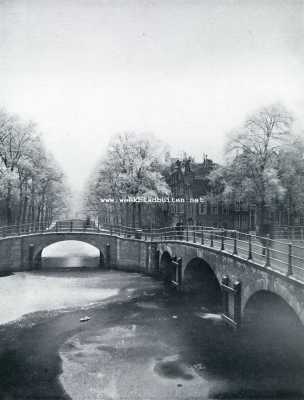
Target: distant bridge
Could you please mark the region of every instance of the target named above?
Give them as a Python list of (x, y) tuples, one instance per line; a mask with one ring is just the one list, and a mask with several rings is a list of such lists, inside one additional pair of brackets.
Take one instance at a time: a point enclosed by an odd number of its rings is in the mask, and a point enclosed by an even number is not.
[(100, 267), (143, 272), (152, 275), (160, 276), (181, 291), (185, 292), (198, 290), (207, 292), (216, 301), (222, 304), (223, 316), (227, 322), (236, 327), (240, 325), (242, 320), (253, 303), (263, 303), (269, 297), (277, 298), (278, 304), (288, 308), (293, 311), (300, 321), (304, 324), (304, 248), (282, 240), (278, 241), (254, 236), (235, 231), (197, 226), (171, 227), (144, 231), (132, 228), (120, 226), (101, 228), (84, 221), (71, 220), (57, 222), (48, 227), (29, 224), (20, 226), (0, 228), (0, 271), (16, 271), (37, 269), (41, 268), (41, 254), (44, 248), (56, 242), (68, 240), (77, 240), (88, 243), (100, 250)]

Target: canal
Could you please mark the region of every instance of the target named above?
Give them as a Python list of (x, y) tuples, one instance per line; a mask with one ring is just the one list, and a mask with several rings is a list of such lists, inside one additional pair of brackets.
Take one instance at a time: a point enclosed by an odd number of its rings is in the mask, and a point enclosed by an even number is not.
[(49, 269), (51, 261), (45, 264), (48, 268), (35, 272), (22, 272), (0, 278), (1, 297), (0, 320), (0, 398), (5, 400), (42, 399), (104, 400), (121, 399), (125, 400), (154, 399), (194, 399), (303, 398), (304, 387), (302, 327), (294, 326), (291, 319), (280, 320), (281, 326), (271, 329), (264, 315), (259, 324), (245, 326), (240, 332), (235, 332), (222, 322), (219, 311), (211, 299), (196, 295), (180, 295), (165, 286), (161, 282), (140, 274), (117, 271), (103, 271), (97, 268), (70, 268), (64, 269), (57, 254), (54, 260), (57, 268)]

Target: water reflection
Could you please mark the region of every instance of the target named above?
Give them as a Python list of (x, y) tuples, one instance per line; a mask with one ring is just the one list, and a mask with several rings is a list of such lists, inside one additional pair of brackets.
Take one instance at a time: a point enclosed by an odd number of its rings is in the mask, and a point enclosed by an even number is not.
[(65, 268), (98, 268), (100, 264), (100, 257), (90, 257), (70, 256), (65, 257), (42, 257), (42, 269)]

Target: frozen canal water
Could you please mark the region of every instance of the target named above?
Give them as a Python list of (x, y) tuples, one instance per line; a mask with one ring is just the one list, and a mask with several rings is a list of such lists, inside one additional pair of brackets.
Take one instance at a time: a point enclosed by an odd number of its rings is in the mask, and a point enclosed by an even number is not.
[[(269, 352), (260, 349), (259, 342), (251, 332), (241, 335), (233, 331), (222, 323), (220, 317), (212, 307), (212, 302), (202, 304), (200, 300), (178, 295), (164, 289), (162, 283), (141, 275), (123, 272), (94, 270), (88, 271), (71, 270), (67, 271), (44, 271), (33, 273), (22, 273), (0, 278), (1, 298), (1, 324), (23, 317), (14, 322), (0, 326), (0, 399), (8, 400), (43, 399), (64, 400), (154, 400), (226, 398), (246, 399), (251, 398), (302, 398), (304, 378), (300, 355), (283, 351), (282, 342), (273, 341)], [(79, 319), (89, 315), (89, 321), (81, 323)]]
[(0, 278), (0, 295), (1, 299), (0, 316), (0, 324), (10, 322), (19, 318), (26, 314), (32, 313), (38, 311), (55, 310), (64, 308), (86, 306), (99, 302), (118, 293), (118, 288), (100, 288), (102, 283), (104, 283), (104, 276), (94, 273), (89, 274), (83, 273), (53, 273), (55, 272), (42, 273), (20, 272), (4, 278)]

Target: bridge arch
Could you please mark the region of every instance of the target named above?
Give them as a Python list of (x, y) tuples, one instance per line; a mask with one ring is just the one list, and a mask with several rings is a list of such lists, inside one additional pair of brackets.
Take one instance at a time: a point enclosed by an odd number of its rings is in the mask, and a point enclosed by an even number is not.
[(263, 364), (273, 366), (277, 370), (298, 372), (304, 369), (304, 326), (296, 310), (280, 295), (269, 290), (258, 290), (249, 298), (244, 308), (241, 333), (243, 338), (251, 337), (251, 341), (245, 340), (245, 347), (250, 354), (254, 354), (263, 359)]
[(160, 274), (162, 278), (166, 281), (168, 281), (172, 280), (173, 273), (172, 262), (172, 255), (171, 255), (169, 250), (166, 250), (162, 252), (160, 260)]
[(191, 293), (200, 296), (204, 302), (206, 302), (218, 307), (221, 307), (222, 300), (221, 287), (217, 276), (213, 269), (203, 258), (199, 257), (193, 257), (186, 265), (183, 274), (183, 290), (187, 293)]
[(265, 296), (266, 300), (271, 296), (276, 296), (277, 300), (283, 302), (293, 311), (302, 322), (304, 327), (304, 321), (302, 317), (303, 311), (303, 306), (299, 300), (298, 296), (294, 296), (288, 285), (283, 281), (279, 282), (265, 278), (261, 279), (258, 279), (252, 283), (251, 280), (244, 288), (242, 302), (242, 313), (245, 318), (245, 314), (248, 310), (248, 306), (257, 298), (260, 298), (261, 296)]
[(287, 298), (285, 298), (281, 295), (270, 290), (262, 289), (254, 292), (249, 298), (244, 306), (243, 313), (243, 318), (244, 324), (255, 324), (261, 322), (268, 325), (268, 321), (272, 325), (277, 323), (289, 328), (294, 325), (302, 325), (302, 323), (297, 312)]
[(43, 250), (52, 245), (56, 243), (72, 241), (76, 241), (89, 244), (94, 247), (99, 251), (99, 255), (100, 259), (99, 265), (102, 269), (105, 265), (106, 244), (102, 242), (96, 240), (93, 235), (60, 235), (53, 234), (49, 235), (41, 236), (41, 240), (37, 243), (37, 240), (34, 246), (33, 257), (33, 265), (34, 269), (41, 269), (42, 265), (42, 254)]

